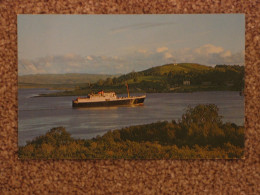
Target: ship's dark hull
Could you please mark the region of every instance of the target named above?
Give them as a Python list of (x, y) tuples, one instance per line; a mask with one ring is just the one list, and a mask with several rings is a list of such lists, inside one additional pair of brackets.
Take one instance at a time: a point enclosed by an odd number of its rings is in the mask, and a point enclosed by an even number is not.
[(138, 97), (134, 98), (129, 98), (110, 101), (91, 102), (83, 102), (75, 103), (73, 100), (72, 105), (74, 107), (107, 107), (112, 106), (129, 105), (134, 105), (143, 104), (145, 99), (145, 97)]

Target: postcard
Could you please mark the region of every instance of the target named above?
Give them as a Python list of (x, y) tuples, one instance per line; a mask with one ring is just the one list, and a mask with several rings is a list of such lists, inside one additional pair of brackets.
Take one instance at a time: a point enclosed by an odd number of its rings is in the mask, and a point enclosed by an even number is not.
[(241, 159), (244, 155), (244, 139), (245, 135), (244, 118), (245, 36), (245, 14), (204, 14), (116, 15), (33, 15), (22, 14), (18, 16), (18, 155), (19, 159), (212, 159)]

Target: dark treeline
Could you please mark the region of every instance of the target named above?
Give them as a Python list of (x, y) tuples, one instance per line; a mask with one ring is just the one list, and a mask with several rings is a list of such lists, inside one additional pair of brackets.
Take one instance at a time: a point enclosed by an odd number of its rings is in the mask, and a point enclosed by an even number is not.
[(212, 85), (222, 87), (230, 85), (230, 88), (231, 86), (233, 90), (241, 90), (243, 87), (244, 71), (244, 67), (240, 66), (236, 66), (218, 65), (213, 68), (214, 69), (204, 70), (199, 72), (193, 71), (187, 73), (183, 72), (184, 71), (178, 73), (170, 72), (168, 73), (167, 78), (169, 83), (172, 84), (182, 84), (183, 79), (184, 80), (189, 80), (191, 84), (196, 85)]
[(244, 140), (244, 127), (231, 123), (223, 123), (218, 113), (218, 108), (214, 105), (199, 105), (193, 108), (188, 108), (179, 121), (166, 121), (143, 125), (127, 127), (120, 130), (110, 131), (103, 135), (95, 138), (86, 140), (82, 139), (75, 139), (66, 131), (64, 127), (58, 127), (52, 129), (44, 135), (38, 137), (31, 141), (27, 142), (26, 146), (19, 147), (19, 157), (23, 159), (53, 158), (60, 159), (106, 159), (111, 158), (116, 159), (120, 158), (131, 159), (170, 159), (179, 158), (183, 159), (206, 158), (240, 158), (243, 156)]

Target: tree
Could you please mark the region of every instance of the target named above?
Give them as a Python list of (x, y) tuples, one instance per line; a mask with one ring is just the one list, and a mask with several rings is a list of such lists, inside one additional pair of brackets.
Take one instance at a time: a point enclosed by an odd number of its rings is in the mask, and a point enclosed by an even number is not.
[(100, 81), (99, 79), (97, 83), (100, 87), (101, 86), (104, 84), (104, 80), (100, 79)]
[(58, 146), (62, 145), (67, 144), (73, 140), (73, 139), (70, 134), (70, 133), (67, 132), (64, 127), (56, 127), (54, 128), (53, 128), (44, 135), (42, 136), (37, 137), (33, 140), (32, 141), (27, 143), (28, 144), (41, 145), (44, 143), (54, 146)]
[(213, 138), (224, 136), (224, 134), (223, 130), (221, 130), (220, 126), (222, 125), (221, 116), (218, 115), (218, 109), (216, 105), (212, 104), (207, 104), (209, 105), (197, 105), (197, 106), (193, 108), (189, 107), (186, 111), (186, 113), (182, 115), (182, 119), (180, 123), (182, 134), (182, 135), (186, 136), (188, 145), (193, 145), (196, 143), (200, 145), (212, 144), (211, 141), (215, 141), (209, 138), (215, 137)]
[(109, 86), (113, 85), (113, 79), (111, 78), (107, 78), (104, 84)]

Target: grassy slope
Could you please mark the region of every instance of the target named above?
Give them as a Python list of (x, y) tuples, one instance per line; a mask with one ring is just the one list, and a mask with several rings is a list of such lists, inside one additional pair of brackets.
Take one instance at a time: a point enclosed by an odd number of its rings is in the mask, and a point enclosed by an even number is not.
[(189, 63), (182, 63), (175, 65), (173, 64), (169, 64), (148, 69), (141, 72), (148, 73), (158, 73), (163, 74), (168, 73), (172, 71), (173, 72), (178, 72), (182, 71), (186, 72), (193, 71), (200, 71), (212, 69), (213, 68), (204, 65)]
[[(151, 68), (140, 72), (149, 75), (142, 76), (138, 76), (138, 81), (134, 82), (134, 79), (128, 79), (127, 82), (128, 84), (139, 83), (143, 81), (149, 81), (153, 82), (162, 81), (166, 81), (167, 78), (166, 78), (165, 74), (167, 74), (170, 72), (178, 73), (179, 72), (189, 72), (194, 71), (198, 72), (212, 69), (212, 67), (207, 66), (198, 64), (188, 63), (181, 63), (176, 65), (172, 64), (168, 64)], [(156, 75), (151, 75), (154, 74), (159, 74), (162, 76)]]

